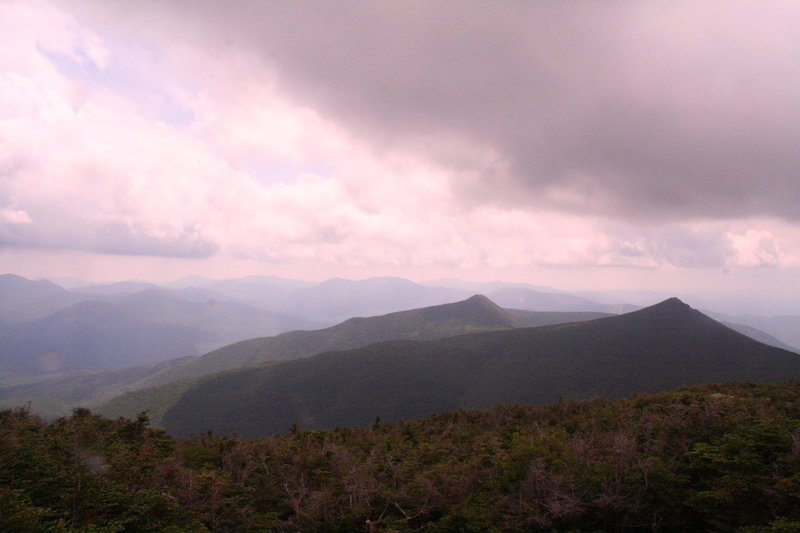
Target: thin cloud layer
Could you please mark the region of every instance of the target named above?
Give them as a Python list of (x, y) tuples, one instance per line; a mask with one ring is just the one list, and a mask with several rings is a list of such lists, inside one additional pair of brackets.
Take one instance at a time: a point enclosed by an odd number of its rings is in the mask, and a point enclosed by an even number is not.
[(793, 144), (800, 127), (800, 64), (797, 60), (799, 8), (792, 4), (656, 2), (571, 3), (395, 2), (192, 2), (139, 2), (134, 10), (114, 2), (84, 1), (61, 3), (43, 1), (0, 3), (0, 67), (0, 249), (54, 250), (201, 260), (224, 256), (268, 264), (371, 265), (377, 271), (404, 268), (524, 270), (528, 268), (744, 269), (800, 266), (800, 157)]

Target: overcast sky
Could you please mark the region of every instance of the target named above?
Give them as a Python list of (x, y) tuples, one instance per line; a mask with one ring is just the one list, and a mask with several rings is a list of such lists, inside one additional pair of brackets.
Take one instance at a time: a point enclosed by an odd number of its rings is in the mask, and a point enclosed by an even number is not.
[(0, 1), (0, 270), (28, 276), (75, 276), (90, 279), (144, 278), (166, 280), (194, 273), (218, 278), (260, 273), (310, 279), (398, 275), (418, 280), (448, 277), (478, 280), (504, 279), (567, 288), (647, 288), (658, 290), (769, 291), (799, 299), (800, 279), (800, 4), (794, 2), (613, 1), (609, 2), (373, 1), (298, 2), (202, 1)]

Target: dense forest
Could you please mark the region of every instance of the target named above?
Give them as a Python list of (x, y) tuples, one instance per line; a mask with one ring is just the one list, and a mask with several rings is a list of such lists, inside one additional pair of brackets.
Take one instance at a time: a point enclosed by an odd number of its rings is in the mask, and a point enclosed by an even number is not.
[(251, 441), (208, 434), (178, 440), (148, 425), (147, 415), (111, 420), (81, 409), (48, 425), (24, 408), (0, 411), (0, 531), (104, 532), (132, 531), (342, 531), (742, 531), (756, 533), (800, 531), (800, 383), (707, 385), (614, 401), (594, 400), (537, 407), (513, 405), (482, 411), (453, 411), (422, 419), (383, 423), (377, 419), (371, 427), (308, 431), (295, 427), (287, 434)]

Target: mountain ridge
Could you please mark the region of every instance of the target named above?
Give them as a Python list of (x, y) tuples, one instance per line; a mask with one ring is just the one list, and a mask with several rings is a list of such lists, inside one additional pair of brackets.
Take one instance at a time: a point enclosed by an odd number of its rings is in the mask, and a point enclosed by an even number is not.
[(484, 296), (477, 295), (463, 301), (404, 311), (399, 311), (373, 317), (354, 317), (334, 326), (317, 330), (288, 332), (273, 336), (245, 340), (217, 349), (187, 362), (149, 380), (148, 386), (165, 384), (169, 382), (236, 368), (257, 365), (273, 360), (291, 359), (309, 356), (325, 351), (350, 349), (374, 343), (397, 339), (420, 339), (429, 340), (467, 332), (518, 327), (524, 325), (524, 321), (513, 317)]
[(385, 420), (416, 417), (454, 408), (486, 408), (503, 403), (548, 403), (562, 399), (613, 398), (639, 392), (653, 392), (695, 383), (746, 380), (780, 380), (800, 377), (800, 355), (761, 344), (696, 311), (675, 297), (640, 311), (580, 323), (469, 334), (430, 341), (392, 341), (347, 351), (329, 352), (306, 358), (211, 376), (189, 389), (163, 417), (164, 427), (178, 435), (207, 431), (235, 432), (246, 437), (266, 435), (286, 430), (293, 424), (314, 428), (369, 424), (378, 416)]

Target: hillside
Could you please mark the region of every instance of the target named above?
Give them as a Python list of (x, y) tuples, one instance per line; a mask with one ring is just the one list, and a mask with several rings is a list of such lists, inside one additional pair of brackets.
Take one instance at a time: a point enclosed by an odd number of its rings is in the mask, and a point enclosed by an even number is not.
[(585, 313), (540, 313), (501, 309), (485, 297), (477, 295), (461, 302), (387, 314), (382, 316), (350, 319), (338, 325), (320, 330), (290, 332), (272, 337), (247, 340), (213, 351), (203, 356), (186, 360), (181, 364), (145, 378), (136, 389), (110, 400), (97, 407), (98, 411), (109, 416), (132, 416), (144, 410), (149, 410), (153, 421), (158, 423), (162, 414), (173, 405), (195, 380), (203, 376), (226, 370), (252, 366), (273, 361), (305, 357), (327, 351), (350, 349), (388, 340), (403, 339), (431, 340), (471, 332), (498, 330), (524, 326), (534, 323), (562, 323), (586, 317)]
[(456, 408), (486, 408), (503, 403), (520, 402), (534, 404), (586, 398), (614, 398), (638, 392), (652, 392), (689, 384), (739, 380), (768, 381), (800, 378), (800, 355), (765, 345), (736, 332), (673, 298), (637, 312), (580, 323), (473, 334), (425, 342), (395, 341), (343, 352), (331, 352), (308, 358), (210, 376), (189, 389), (163, 417), (162, 424), (176, 435), (198, 434), (209, 429), (251, 437), (280, 433), (295, 424), (308, 429), (371, 424), (377, 416), (384, 420), (404, 419)]
[[(335, 326), (318, 330), (289, 332), (274, 336), (246, 340), (219, 349), (187, 362), (150, 380), (152, 385), (236, 368), (250, 366), (274, 360), (301, 358), (327, 351), (351, 349), (378, 342), (399, 339), (431, 340), (466, 333), (520, 327), (535, 319), (528, 315), (523, 319), (516, 318), (483, 296), (474, 296), (465, 301), (406, 311), (401, 311), (380, 316), (351, 318)], [(551, 315), (547, 315), (552, 319), (558, 320)]]
[[(241, 342), (200, 357), (188, 357), (165, 364), (65, 375), (61, 374), (24, 380), (16, 378), (0, 385), (0, 405), (11, 406), (31, 402), (35, 411), (46, 416), (64, 415), (75, 405), (99, 406), (99, 411), (110, 416), (133, 416), (148, 409), (154, 422), (176, 401), (194, 379), (208, 373), (278, 359), (306, 356), (334, 349), (347, 349), (383, 340), (403, 338), (433, 339), (460, 333), (564, 322), (593, 318), (597, 314), (585, 313), (541, 313), (500, 309), (485, 298), (477, 297), (468, 301), (368, 318), (356, 318), (325, 330), (297, 331), (272, 337)], [(218, 301), (209, 303), (206, 293), (194, 294), (195, 300), (191, 302), (176, 299), (172, 294), (146, 291), (117, 298), (116, 310), (125, 309), (128, 318), (151, 316), (160, 320), (193, 324), (192, 320), (205, 315), (196, 308), (205, 305), (211, 308), (202, 325), (219, 316), (215, 327), (222, 329), (242, 318), (239, 328), (249, 325), (247, 314), (241, 318), (237, 312), (243, 307), (271, 317), (269, 312), (256, 310), (235, 302)], [(259, 327), (256, 320), (251, 327)]]
[(45, 418), (51, 419), (68, 414), (77, 405), (95, 405), (121, 394), (148, 376), (162, 372), (173, 366), (180, 364), (183, 360), (179, 358), (149, 365), (111, 369), (103, 371), (87, 371), (78, 373), (47, 375), (18, 379), (0, 386), (0, 408), (11, 408), (22, 405), (29, 405), (32, 411)]
[(147, 426), (147, 417), (106, 419), (79, 408), (70, 416), (47, 425), (24, 409), (0, 412), (0, 531), (202, 531), (459, 532), (609, 531), (620, 532), (673, 531), (683, 532), (738, 531), (745, 533), (788, 533), (800, 530), (800, 499), (798, 493), (797, 429), (800, 425), (800, 387), (797, 383), (761, 384), (711, 384), (614, 401), (561, 402), (545, 406), (507, 405), (484, 411), (456, 410), (421, 419), (323, 431), (294, 430), (286, 434), (252, 441), (209, 435), (179, 441)]
[(526, 327), (537, 327), (575, 322), (580, 322), (613, 316), (616, 313), (601, 312), (539, 311), (533, 311), (518, 309), (510, 309), (506, 308), (505, 311)]

